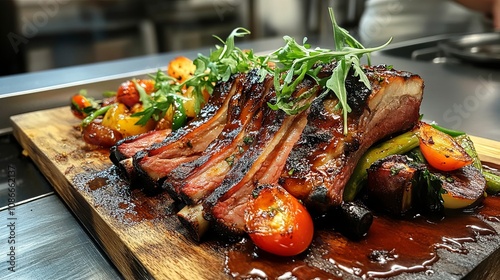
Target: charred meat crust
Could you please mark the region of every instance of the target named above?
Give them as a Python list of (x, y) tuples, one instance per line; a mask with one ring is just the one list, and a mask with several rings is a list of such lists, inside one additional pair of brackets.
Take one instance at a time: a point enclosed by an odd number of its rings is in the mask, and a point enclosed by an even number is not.
[(151, 131), (141, 134), (125, 138), (117, 142), (115, 145), (110, 148), (110, 159), (115, 165), (120, 166), (120, 162), (126, 159), (133, 157), (137, 152), (148, 148), (153, 144), (162, 142), (172, 131), (169, 129), (162, 130), (155, 130)]
[(426, 167), (425, 165), (414, 161), (405, 155), (393, 155), (377, 161), (370, 166), (367, 171), (367, 183), (365, 191), (368, 202), (373, 208), (389, 213), (395, 216), (402, 216), (412, 208), (412, 195), (414, 186), (418, 180), (418, 172)]
[(242, 80), (247, 76), (243, 74), (234, 74), (229, 81), (219, 83), (214, 90), (213, 94), (209, 101), (203, 108), (198, 118), (189, 123), (186, 127), (179, 129), (170, 134), (165, 140), (160, 143), (153, 144), (150, 148), (137, 152), (133, 158), (133, 163), (135, 174), (135, 181), (131, 182), (132, 187), (137, 187), (153, 193), (159, 191), (164, 178), (172, 169), (183, 163), (195, 160), (206, 147), (218, 136), (226, 121), (227, 117), (227, 109), (230, 101), (233, 95), (241, 93)]
[(181, 200), (188, 204), (195, 203), (211, 192), (216, 186), (220, 184), (225, 175), (229, 170), (231, 166), (235, 164), (248, 147), (247, 142), (248, 137), (254, 137), (253, 135), (260, 126), (260, 120), (263, 116), (260, 112), (266, 101), (270, 101), (272, 82), (272, 77), (269, 77), (262, 82), (258, 82), (260, 78), (254, 70), (247, 75), (248, 79), (243, 83), (242, 94), (229, 107), (228, 120), (221, 133), (196, 160), (182, 164), (170, 172), (163, 186), (175, 199)]
[[(281, 111), (275, 111), (265, 108), (269, 112), (264, 112), (265, 117), (258, 137), (242, 158), (226, 177), (222, 183), (204, 202), (205, 216), (206, 220), (213, 220), (217, 229), (222, 232), (230, 232), (234, 234), (240, 234), (244, 232), (244, 212), (246, 208), (246, 204), (255, 187), (261, 184), (272, 184), (277, 182), (290, 151), (302, 132), (307, 122), (307, 111), (294, 115), (286, 115)], [(312, 81), (306, 80), (296, 89), (296, 94), (311, 90), (319, 92)], [(310, 97), (314, 98), (315, 94)]]
[(366, 73), (372, 88), (369, 95), (365, 95), (366, 87), (360, 82), (349, 78), (346, 87), (349, 96), (358, 96), (357, 101), (351, 104), (353, 110), (348, 119), (348, 135), (343, 135), (340, 114), (335, 108), (337, 100), (331, 96), (313, 104), (308, 119), (308, 123), (301, 138), (292, 151), (280, 179), (280, 183), (295, 196), (305, 201), (308, 207), (324, 211), (330, 207), (338, 205), (342, 202), (343, 189), (360, 157), (372, 145), (376, 142), (395, 133), (409, 129), (415, 125), (419, 118), (419, 109), (424, 85), (420, 77), (406, 72), (397, 71), (384, 66), (366, 67)]

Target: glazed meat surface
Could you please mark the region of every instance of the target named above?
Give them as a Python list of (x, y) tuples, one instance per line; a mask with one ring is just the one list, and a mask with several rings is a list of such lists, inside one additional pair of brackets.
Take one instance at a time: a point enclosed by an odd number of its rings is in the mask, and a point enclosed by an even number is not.
[[(322, 100), (316, 99), (309, 111), (305, 111), (302, 115), (284, 117), (282, 121), (274, 116), (270, 116), (280, 128), (276, 130), (273, 140), (257, 138), (256, 147), (263, 146), (255, 160), (248, 155), (232, 173), (245, 175), (241, 178), (226, 177), (221, 187), (208, 198), (205, 204), (205, 216), (214, 221), (219, 228), (235, 233), (243, 232), (245, 204), (253, 189), (260, 184), (279, 183), (293, 195), (304, 201), (309, 208), (322, 211), (341, 204), (344, 187), (353, 171), (359, 159), (368, 148), (376, 142), (393, 134), (412, 128), (419, 120), (419, 110), (423, 92), (423, 81), (418, 75), (388, 69), (384, 66), (366, 67), (366, 73), (371, 83), (372, 90), (367, 89), (354, 75), (349, 76), (346, 82), (348, 94), (348, 102), (352, 110), (348, 119), (348, 132), (344, 136), (342, 113), (336, 106), (338, 102), (332, 93)], [(280, 139), (278, 131), (284, 134)], [(252, 164), (242, 164), (249, 160)]]
[(419, 118), (419, 109), (422, 98), (424, 84), (420, 77), (411, 73), (387, 69), (385, 66), (366, 67), (365, 72), (371, 83), (372, 90), (365, 87), (352, 75), (348, 77), (346, 84), (348, 95), (348, 103), (352, 109), (348, 119), (348, 133), (344, 136), (342, 123), (341, 112), (336, 109), (337, 99), (329, 97), (323, 100), (317, 100), (312, 106), (308, 119), (308, 123), (300, 139), (296, 144), (287, 160), (286, 166), (279, 181), (281, 185), (296, 197), (305, 201), (308, 206), (322, 209), (342, 203), (343, 190), (353, 171), (359, 159), (369, 147), (378, 141), (395, 133), (412, 128)]
[[(238, 163), (228, 174), (222, 183), (204, 202), (205, 218), (213, 221), (220, 231), (240, 234), (244, 232), (244, 214), (248, 200), (256, 186), (263, 184), (269, 184), (277, 182), (293, 145), (299, 138), (307, 122), (307, 111), (294, 115), (287, 115), (282, 111), (274, 111), (266, 106), (264, 113), (261, 129), (251, 146)], [(311, 90), (318, 93), (318, 88), (309, 80), (305, 80), (298, 88), (295, 93), (299, 94)], [(316, 96), (313, 94), (310, 99), (304, 101), (309, 101)]]
[(238, 99), (241, 94), (241, 87), (246, 75), (242, 74), (236, 74), (227, 82), (218, 84), (208, 104), (204, 106), (198, 118), (191, 122), (186, 127), (177, 130), (169, 135), (165, 140), (135, 154), (133, 158), (133, 165), (137, 179), (135, 184), (148, 190), (158, 190), (169, 172), (181, 164), (187, 162), (197, 159), (213, 140), (218, 137), (225, 125), (227, 120), (227, 114), (229, 105), (232, 100)]
[(259, 83), (260, 77), (255, 70), (247, 74), (247, 78), (243, 83), (242, 92), (229, 106), (228, 119), (222, 131), (219, 135), (196, 160), (182, 164), (170, 172), (165, 182), (164, 187), (172, 196), (189, 204), (196, 203), (209, 194), (220, 184), (233, 165), (242, 157), (249, 146), (251, 139), (255, 137), (260, 128), (260, 119), (262, 119), (262, 109), (274, 94), (272, 90), (272, 76)]
[[(325, 89), (318, 86), (314, 80), (306, 78), (297, 86), (293, 96), (307, 92), (309, 97), (301, 102), (312, 104), (308, 109), (294, 115), (288, 115), (280, 110), (272, 110), (267, 104), (277, 101), (272, 77), (260, 78), (256, 71), (235, 75), (227, 82), (218, 84), (213, 95), (200, 116), (186, 127), (173, 132), (162, 141), (138, 152), (131, 158), (126, 155), (124, 161), (128, 172), (136, 173), (137, 181), (142, 187), (156, 190), (165, 188), (173, 198), (187, 205), (189, 217), (184, 217), (183, 222), (194, 229), (200, 226), (189, 223), (211, 223), (224, 232), (239, 234), (244, 232), (244, 216), (247, 201), (255, 188), (263, 184), (280, 184), (290, 193), (304, 202), (309, 209), (325, 211), (342, 203), (344, 188), (360, 158), (371, 145), (385, 138), (412, 128), (418, 121), (424, 85), (422, 79), (417, 75), (380, 65), (364, 68), (372, 89), (368, 88), (351, 72), (346, 79), (347, 101), (352, 110), (348, 115), (347, 133), (344, 133), (343, 112), (334, 93), (329, 93), (317, 98)], [(326, 77), (331, 75), (334, 63), (322, 67), (320, 74)]]

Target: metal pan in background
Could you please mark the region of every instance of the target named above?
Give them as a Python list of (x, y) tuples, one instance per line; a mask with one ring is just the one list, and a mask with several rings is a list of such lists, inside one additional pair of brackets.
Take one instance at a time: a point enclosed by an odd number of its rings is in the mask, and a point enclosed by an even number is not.
[(494, 32), (490, 33), (485, 33), (471, 34), (453, 37), (439, 42), (438, 47), (443, 51), (445, 55), (458, 58), (464, 61), (490, 66), (497, 65), (500, 69), (500, 32)]

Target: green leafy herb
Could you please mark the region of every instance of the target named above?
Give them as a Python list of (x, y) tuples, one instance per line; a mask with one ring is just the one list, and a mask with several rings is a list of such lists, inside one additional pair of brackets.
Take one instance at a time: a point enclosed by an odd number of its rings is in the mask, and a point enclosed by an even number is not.
[[(228, 81), (232, 75), (238, 72), (248, 72), (249, 70), (257, 67), (263, 63), (262, 58), (254, 55), (252, 51), (245, 52), (235, 45), (235, 38), (244, 36), (251, 33), (247, 29), (241, 28), (235, 28), (225, 41), (215, 36), (223, 45), (218, 47), (207, 56), (200, 54), (193, 62), (196, 67), (194, 75), (182, 83), (178, 84), (171, 82), (175, 80), (159, 70), (154, 77), (155, 81), (155, 92), (149, 97), (137, 83), (136, 85), (142, 102), (144, 107), (143, 111), (133, 114), (141, 117), (137, 124), (144, 125), (152, 118), (158, 120), (162, 118), (171, 105), (174, 105), (174, 117), (179, 116), (178, 120), (185, 122), (185, 114), (182, 114), (181, 100), (186, 99), (181, 93), (183, 88), (188, 87), (193, 87), (194, 99), (195, 101), (194, 108), (197, 115), (200, 111), (204, 101), (203, 92), (207, 92), (211, 95), (217, 81)], [(179, 128), (179, 124), (174, 127)]]
[(444, 209), (443, 200), (441, 194), (445, 192), (442, 186), (443, 182), (440, 177), (426, 169), (420, 172), (418, 185), (420, 186), (416, 189), (415, 196), (416, 203), (418, 207), (428, 213), (438, 213)]
[(142, 103), (144, 107), (150, 107), (151, 105), (151, 98), (146, 92), (144, 88), (134, 79), (132, 81), (139, 94), (140, 100)]
[[(338, 105), (338, 109), (342, 109), (344, 122), (344, 134), (347, 134), (347, 114), (352, 110), (347, 103), (347, 94), (345, 86), (345, 80), (352, 67), (355, 76), (369, 88), (372, 88), (361, 66), (361, 58), (367, 54), (368, 64), (370, 63), (369, 54), (383, 48), (389, 44), (391, 40), (381, 46), (373, 48), (364, 48), (355, 38), (350, 35), (348, 31), (338, 26), (334, 16), (333, 9), (329, 8), (332, 24), (334, 36), (335, 50), (331, 50), (318, 48), (314, 49), (304, 40), (302, 45), (298, 44), (294, 39), (288, 36), (284, 36), (285, 46), (270, 54), (268, 60), (276, 64), (274, 71), (274, 84), (277, 94), (276, 104), (269, 104), (274, 109), (280, 109), (292, 114), (300, 112), (309, 106), (297, 102), (304, 97), (291, 97), (297, 85), (304, 79), (306, 75), (316, 80), (319, 85), (328, 89), (319, 96), (322, 97), (330, 90), (336, 95), (339, 101)], [(337, 62), (332, 74), (329, 78), (322, 78), (318, 77), (321, 65), (332, 62), (333, 60)]]
[[(152, 119), (157, 121), (163, 118), (168, 110), (172, 107), (175, 121), (174, 129), (181, 127), (187, 121), (182, 103), (187, 97), (183, 96), (183, 89), (192, 87), (195, 101), (194, 107), (195, 113), (199, 113), (205, 100), (203, 96), (204, 92), (212, 94), (216, 83), (220, 81), (228, 81), (233, 74), (240, 72), (244, 73), (257, 67), (262, 82), (269, 75), (273, 75), (273, 80), (276, 91), (276, 103), (267, 105), (276, 110), (282, 110), (288, 114), (296, 114), (308, 108), (312, 102), (311, 100), (317, 89), (316, 87), (293, 97), (296, 88), (306, 76), (315, 80), (319, 86), (326, 89), (317, 98), (322, 98), (330, 92), (334, 93), (339, 101), (337, 109), (342, 111), (344, 123), (344, 133), (347, 134), (347, 115), (351, 110), (347, 102), (347, 93), (345, 85), (346, 76), (352, 71), (369, 89), (371, 85), (361, 66), (361, 58), (366, 55), (370, 64), (369, 54), (386, 46), (390, 41), (380, 47), (372, 48), (365, 48), (346, 30), (337, 25), (332, 8), (329, 9), (334, 36), (334, 50), (317, 48), (313, 50), (305, 37), (301, 45), (288, 35), (284, 37), (285, 45), (267, 56), (257, 56), (251, 51), (243, 51), (235, 45), (235, 39), (251, 33), (245, 28), (235, 28), (225, 41), (214, 35), (223, 45), (216, 45), (215, 49), (207, 56), (200, 54), (193, 62), (196, 67), (194, 75), (182, 83), (175, 83), (176, 80), (159, 70), (152, 77), (155, 81), (155, 91), (149, 95), (134, 79), (134, 84), (139, 93), (144, 110), (133, 115), (141, 117), (136, 124), (145, 125)], [(337, 61), (330, 77), (319, 77), (322, 65)], [(99, 113), (106, 112), (103, 108)]]

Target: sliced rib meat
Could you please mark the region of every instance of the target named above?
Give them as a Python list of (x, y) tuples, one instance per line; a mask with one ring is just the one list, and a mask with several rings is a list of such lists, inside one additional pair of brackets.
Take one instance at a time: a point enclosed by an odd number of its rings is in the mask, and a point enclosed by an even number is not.
[(342, 111), (337, 107), (338, 100), (332, 93), (322, 100), (317, 99), (308, 112), (304, 112), (296, 116), (288, 116), (281, 118), (270, 115), (278, 129), (263, 124), (258, 139), (226, 177), (220, 186), (205, 200), (205, 217), (214, 222), (218, 228), (235, 233), (244, 233), (244, 215), (248, 199), (255, 187), (261, 184), (272, 184), (278, 181), (294, 195), (306, 202), (309, 207), (324, 211), (331, 207), (341, 205), (343, 190), (345, 185), (362, 154), (374, 143), (393, 134), (410, 128), (418, 121), (420, 104), (423, 91), (423, 81), (418, 75), (387, 69), (384, 65), (364, 69), (372, 86), (371, 91), (353, 75), (349, 76), (346, 82), (348, 94), (348, 102), (352, 110), (348, 117), (348, 133), (344, 135), (343, 128)]
[(371, 91), (358, 81), (357, 77), (350, 75), (345, 83), (348, 93), (348, 102), (353, 111), (348, 116), (348, 135), (343, 135), (341, 112), (336, 109), (337, 99), (330, 96), (324, 100), (318, 100), (313, 104), (308, 119), (308, 123), (300, 139), (291, 152), (281, 176), (279, 183), (294, 196), (305, 201), (309, 208), (324, 210), (329, 207), (342, 204), (343, 196), (343, 190), (357, 163), (365, 151), (376, 142), (395, 133), (409, 129), (415, 125), (419, 118), (419, 109), (422, 98), (424, 85), (422, 79), (418, 76), (410, 73), (393, 70), (382, 65), (373, 67), (367, 67), (365, 71), (372, 87)]
[[(267, 107), (264, 109), (264, 115), (260, 132), (248, 150), (225, 178), (222, 183), (204, 202), (204, 208), (206, 219), (214, 221), (219, 230), (240, 234), (244, 232), (244, 212), (246, 208), (246, 204), (256, 185), (277, 183), (282, 171), (289, 153), (300, 136), (307, 122), (307, 110), (297, 115), (287, 115), (281, 111), (273, 111)], [(295, 94), (297, 95), (312, 90), (313, 94), (303, 102), (310, 102), (316, 95), (318, 89), (313, 81), (305, 80), (296, 89)]]
[(119, 165), (120, 161), (129, 158), (133, 157), (136, 153), (140, 151), (148, 148), (153, 144), (162, 142), (171, 132), (171, 129), (165, 129), (161, 130), (155, 130), (151, 131), (141, 134), (125, 138), (117, 142), (110, 150), (110, 159), (115, 165)]
[(242, 83), (247, 76), (244, 74), (236, 74), (228, 81), (217, 85), (209, 102), (203, 108), (198, 118), (191, 122), (185, 127), (172, 132), (165, 140), (160, 143), (154, 144), (149, 148), (136, 153), (133, 158), (133, 164), (136, 175), (136, 180), (133, 184), (151, 191), (158, 190), (161, 185), (164, 178), (172, 169), (183, 163), (195, 160), (221, 132), (226, 122), (228, 107), (231, 102), (235, 102), (241, 93)]
[(164, 184), (164, 188), (168, 191), (170, 195), (182, 200), (187, 204), (191, 204), (196, 203), (204, 197), (212, 192), (222, 181), (231, 168), (245, 152), (249, 146), (249, 139), (255, 136), (259, 129), (259, 120), (262, 116), (261, 110), (270, 99), (272, 93), (271, 89), (274, 80), (269, 76), (263, 82), (259, 82), (260, 78), (256, 71), (252, 71), (247, 75), (247, 79), (243, 84), (242, 92), (237, 104), (230, 104), (227, 123), (217, 139), (212, 142), (199, 158), (193, 161), (182, 164), (170, 172), (167, 179)]
[[(371, 91), (352, 72), (346, 79), (347, 101), (352, 110), (348, 115), (348, 132), (344, 136), (342, 111), (338, 105), (338, 100), (333, 93), (314, 101), (309, 109), (296, 115), (287, 115), (282, 111), (273, 111), (266, 103), (275, 99), (275, 90), (269, 77), (260, 83), (256, 72), (236, 75), (232, 80), (217, 87), (219, 103), (214, 101), (212, 113), (200, 118), (186, 128), (173, 132), (164, 141), (138, 153), (133, 158), (133, 165), (142, 184), (155, 188), (167, 177), (164, 186), (174, 198), (180, 199), (189, 205), (180, 220), (194, 228), (205, 228), (203, 216), (221, 229), (237, 234), (244, 233), (244, 215), (248, 199), (257, 185), (279, 183), (293, 195), (306, 203), (308, 207), (324, 211), (331, 207), (341, 205), (344, 188), (362, 154), (374, 143), (395, 133), (410, 129), (418, 120), (424, 85), (420, 77), (407, 72), (392, 70), (382, 65), (364, 68), (371, 85)], [(298, 85), (294, 95), (308, 91), (312, 93), (308, 102), (325, 89), (319, 89), (314, 80), (306, 79)], [(322, 66), (321, 73), (325, 77), (331, 74), (334, 63)]]
[(110, 158), (113, 163), (118, 166), (120, 170), (127, 178), (131, 179), (134, 177), (133, 172), (132, 158), (136, 153), (140, 151), (148, 148), (154, 144), (162, 142), (171, 132), (171, 129), (164, 129), (162, 130), (155, 130), (147, 132), (139, 135), (128, 137), (119, 141), (115, 145), (111, 147), (110, 152)]

